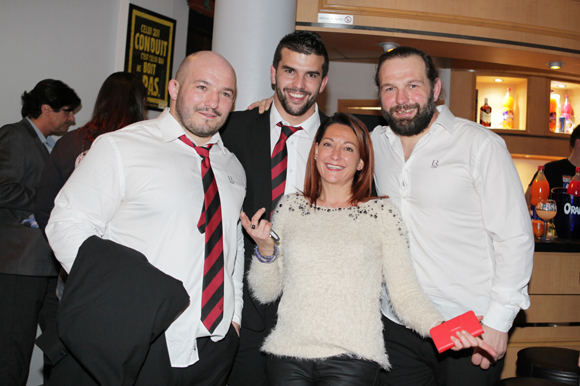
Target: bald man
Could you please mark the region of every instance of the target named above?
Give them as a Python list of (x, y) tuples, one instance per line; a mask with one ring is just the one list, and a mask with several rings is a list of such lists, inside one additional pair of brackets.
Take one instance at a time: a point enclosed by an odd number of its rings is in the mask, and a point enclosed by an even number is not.
[(170, 325), (165, 332), (166, 350), (152, 376), (142, 384), (171, 385), (221, 385), (229, 372), (237, 349), (242, 307), (243, 251), (243, 237), (238, 222), (246, 188), (245, 173), (237, 158), (225, 148), (218, 131), (227, 118), (235, 99), (236, 75), (231, 65), (218, 54), (206, 51), (188, 56), (181, 65), (175, 78), (169, 82), (170, 106), (156, 119), (133, 124), (116, 132), (100, 136), (58, 195), (46, 232), (56, 256), (67, 272), (74, 266), (79, 248), (88, 237), (95, 235), (142, 253), (152, 265), (164, 273), (182, 282), (190, 300), (189, 304)]

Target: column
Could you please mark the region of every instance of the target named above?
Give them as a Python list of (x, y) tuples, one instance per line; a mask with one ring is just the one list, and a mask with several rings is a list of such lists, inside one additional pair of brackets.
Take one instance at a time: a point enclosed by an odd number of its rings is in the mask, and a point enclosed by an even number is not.
[(278, 43), (283, 36), (295, 30), (296, 10), (296, 0), (218, 0), (216, 4), (214, 19), (214, 23), (212, 49), (226, 58), (233, 66), (237, 75), (237, 97), (234, 110), (245, 110), (252, 102), (269, 97), (273, 94), (270, 78), (270, 69), (275, 49)]

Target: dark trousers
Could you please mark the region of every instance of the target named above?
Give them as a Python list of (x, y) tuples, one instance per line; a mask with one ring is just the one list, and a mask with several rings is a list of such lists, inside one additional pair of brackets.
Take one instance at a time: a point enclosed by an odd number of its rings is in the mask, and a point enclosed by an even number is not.
[(320, 359), (301, 359), (289, 357), (278, 357), (269, 355), (267, 361), (267, 377), (269, 386), (371, 386), (378, 385), (379, 377), (380, 367), (377, 363), (365, 360), (358, 359), (347, 356), (338, 356)]
[(239, 344), (239, 338), (233, 326), (230, 326), (228, 333), (221, 341), (214, 342), (209, 338), (201, 338), (197, 340), (199, 356), (199, 361), (192, 365), (186, 368), (171, 368), (173, 375), (174, 382), (172, 384), (176, 386), (220, 386), (225, 385), (228, 374), (230, 373)]
[(58, 307), (58, 300), (56, 296), (56, 289), (57, 277), (26, 276), (0, 273), (0, 386), (24, 386), (27, 381), (32, 353), (38, 325), (44, 330), (49, 323), (55, 320)]
[(228, 380), (228, 386), (266, 386), (266, 363), (267, 355), (260, 351), (265, 339), (270, 333), (276, 323), (277, 319), (276, 315), (278, 302), (275, 302), (264, 307), (266, 327), (263, 331), (255, 331), (242, 327), (240, 334), (240, 344), (231, 373)]
[[(199, 359), (196, 363), (185, 368), (172, 368), (166, 344), (165, 333), (158, 337), (151, 345), (147, 356), (134, 384), (136, 386), (223, 386), (230, 371), (239, 342), (238, 335), (231, 325), (228, 334), (221, 340), (215, 343), (209, 338), (201, 338), (197, 340)], [(85, 371), (72, 355), (66, 354), (62, 360), (55, 365), (51, 378), (46, 386), (95, 386), (99, 385), (92, 376)], [(112, 384), (105, 379), (102, 384)]]
[(438, 353), (431, 339), (424, 339), (410, 329), (393, 322), (383, 316), (384, 334), (386, 348), (392, 368), (389, 372), (381, 371), (381, 386), (398, 386), (402, 385), (417, 386), (436, 386), (440, 385), (449, 386), (487, 386), (492, 385), (499, 380), (504, 364), (503, 359), (492, 365), (487, 371), (471, 363), (472, 349), (468, 349), (457, 352), (449, 350), (441, 354)]

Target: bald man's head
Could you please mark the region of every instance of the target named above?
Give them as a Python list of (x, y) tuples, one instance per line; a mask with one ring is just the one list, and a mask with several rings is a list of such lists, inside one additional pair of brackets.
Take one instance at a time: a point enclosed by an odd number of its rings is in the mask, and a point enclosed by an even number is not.
[(188, 56), (181, 64), (174, 79), (169, 82), (169, 93), (171, 97), (170, 106), (170, 112), (194, 140), (198, 146), (208, 141), (223, 125), (232, 108), (235, 97), (236, 83), (235, 71), (229, 62), (219, 54), (209, 51), (201, 51)]

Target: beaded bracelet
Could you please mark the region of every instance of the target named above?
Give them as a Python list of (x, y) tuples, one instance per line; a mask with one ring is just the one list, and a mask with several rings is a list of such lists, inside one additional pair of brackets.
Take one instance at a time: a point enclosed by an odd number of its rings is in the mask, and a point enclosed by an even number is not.
[(255, 255), (258, 261), (262, 263), (271, 263), (275, 261), (278, 256), (279, 252), (278, 246), (274, 245), (274, 251), (273, 255), (269, 256), (262, 256), (259, 252), (258, 246), (256, 245), (254, 249)]

